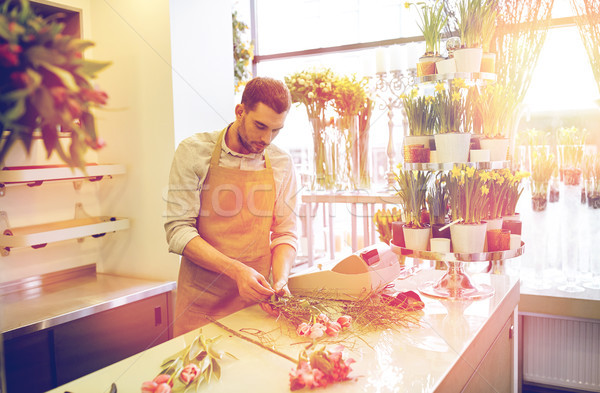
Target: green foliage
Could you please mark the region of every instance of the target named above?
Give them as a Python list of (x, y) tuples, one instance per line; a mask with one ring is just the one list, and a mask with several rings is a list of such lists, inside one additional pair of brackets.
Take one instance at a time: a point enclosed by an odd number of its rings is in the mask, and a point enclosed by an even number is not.
[(419, 96), (418, 89), (414, 88), (408, 95), (403, 94), (399, 97), (403, 105), (406, 115), (408, 123), (410, 135), (416, 136), (427, 135), (433, 135), (434, 132), (437, 126), (437, 119), (432, 96)]
[(248, 25), (238, 19), (237, 10), (232, 13), (233, 48), (234, 68), (234, 79), (236, 92), (240, 91), (242, 86), (252, 77), (252, 74), (249, 66), (254, 55), (253, 52), (253, 44), (245, 39), (244, 34), (248, 29)]
[(502, 85), (502, 82), (485, 86), (481, 88), (481, 92), (477, 100), (477, 109), (480, 115), (484, 135), (488, 138), (505, 137), (507, 134), (506, 126), (510, 123), (510, 118), (514, 104), (514, 97), (511, 90)]
[[(20, 140), (29, 153), (34, 131), (41, 131), (48, 158), (55, 151), (65, 163), (72, 167), (84, 167), (83, 157), (88, 147), (96, 149), (103, 147), (103, 141), (98, 138), (92, 109), (106, 104), (107, 94), (92, 87), (92, 79), (110, 63), (83, 59), (82, 52), (94, 43), (63, 34), (64, 24), (56, 22), (53, 17), (43, 18), (34, 13), (27, 0), (18, 2), (6, 1), (0, 10), (0, 64), (2, 68), (0, 75), (0, 130), (4, 130), (3, 138), (0, 142), (0, 165), (4, 160), (6, 155), (15, 142)], [(57, 138), (62, 134), (71, 135), (71, 144), (68, 151), (64, 151)]]
[(432, 173), (427, 171), (409, 170), (400, 169), (396, 176), (396, 187), (397, 195), (401, 198), (405, 214), (406, 224), (413, 228), (423, 228), (425, 223), (422, 220), (421, 211), (425, 206), (428, 186)]
[(431, 5), (423, 1), (415, 3), (405, 3), (405, 7), (408, 8), (413, 4), (419, 12), (419, 17), (420, 21), (418, 25), (424, 37), (426, 46), (426, 52), (431, 54), (440, 53), (440, 41), (443, 29), (447, 21), (447, 17), (444, 11), (443, 2), (436, 0), (434, 4)]

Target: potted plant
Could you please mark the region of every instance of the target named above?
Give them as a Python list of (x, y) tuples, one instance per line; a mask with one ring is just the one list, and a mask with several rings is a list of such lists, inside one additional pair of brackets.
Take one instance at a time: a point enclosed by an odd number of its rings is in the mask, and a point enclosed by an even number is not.
[(490, 171), (481, 172), (480, 176), (489, 190), (487, 204), (485, 214), (485, 220), (487, 224), (487, 230), (496, 230), (502, 228), (503, 218), (502, 219), (503, 204), (508, 186), (502, 171), (504, 170), (488, 170)]
[(433, 98), (430, 96), (420, 96), (417, 88), (413, 88), (409, 95), (403, 94), (400, 97), (409, 128), (409, 135), (404, 137), (404, 153), (405, 162), (429, 162), (429, 158), (426, 161), (424, 157), (415, 157), (409, 158), (411, 151), (409, 146), (420, 146), (422, 150), (427, 148), (427, 152), (431, 148), (434, 130), (435, 130), (437, 118), (433, 109)]
[(440, 42), (443, 29), (447, 21), (447, 17), (444, 12), (442, 1), (437, 0), (431, 6), (426, 2), (422, 2), (412, 3), (406, 2), (404, 7), (409, 8), (411, 4), (417, 8), (419, 15), (419, 20), (418, 25), (423, 35), (425, 42), (425, 54), (419, 60), (417, 67), (417, 77), (421, 76), (435, 74), (435, 63), (443, 59), (440, 55)]
[(430, 236), (430, 225), (424, 222), (424, 216), (421, 211), (425, 206), (428, 184), (431, 176), (431, 172), (414, 170), (406, 170), (400, 169), (396, 175), (397, 187), (396, 191), (402, 202), (403, 209), (405, 213), (405, 224), (403, 228), (404, 237), (406, 248), (414, 250), (427, 250)]
[(548, 198), (548, 186), (556, 165), (556, 161), (553, 154), (541, 150), (533, 153), (532, 157), (531, 178), (530, 182), (532, 197), (532, 206), (534, 211), (542, 211), (546, 209)]
[(589, 185), (588, 190), (588, 204), (591, 208), (596, 209), (600, 209), (600, 154), (596, 153), (588, 155), (586, 162), (586, 172), (588, 172)]
[(498, 1), (496, 0), (487, 0), (481, 6), (481, 25), (482, 57), (480, 69), (481, 72), (495, 73), (495, 69), (496, 53), (490, 52), (490, 46), (496, 29), (496, 25)]
[(460, 0), (458, 4), (458, 30), (461, 41), (461, 48), (456, 50), (454, 54), (457, 72), (480, 72), (481, 62), (483, 50), (482, 47), (482, 4), (481, 0)]
[(486, 85), (482, 88), (477, 100), (477, 109), (481, 123), (481, 128), (483, 136), (479, 141), (481, 149), (485, 149), (490, 151), (490, 161), (505, 161), (507, 157), (509, 145), (509, 141), (506, 135), (506, 125), (510, 123), (511, 109), (514, 101), (513, 99), (512, 90), (504, 86), (500, 83)]
[(581, 130), (573, 126), (568, 128), (559, 128), (557, 136), (557, 143), (559, 162), (559, 167), (560, 177), (563, 181), (565, 185), (579, 185), (581, 180), (582, 168), (583, 149), (587, 135), (586, 129)]
[(378, 232), (380, 241), (381, 241), (389, 245), (393, 238), (393, 223), (396, 222), (402, 221), (402, 217), (401, 210), (395, 206), (392, 210), (385, 209), (381, 210), (377, 210), (373, 218), (374, 224), (375, 222), (377, 232)]
[(519, 220), (518, 214), (516, 211), (517, 204), (523, 191), (522, 182), (523, 179), (530, 176), (530, 172), (519, 171), (513, 172), (507, 169), (500, 171), (504, 175), (507, 188), (505, 196), (505, 200), (502, 207), (502, 214), (504, 221), (509, 220)]
[(435, 88), (436, 92), (433, 99), (433, 108), (437, 118), (437, 131), (434, 136), (438, 163), (457, 162), (455, 163), (467, 162), (468, 158), (471, 135), (468, 128), (467, 103), (467, 94), (468, 90), (463, 79), (455, 79), (450, 81), (448, 87), (443, 83), (436, 84)]
[(442, 231), (439, 230), (448, 223), (448, 214), (449, 210), (448, 201), (447, 176), (444, 172), (439, 172), (433, 179), (429, 187), (426, 200), (429, 213), (432, 236), (434, 238), (442, 237), (450, 239), (450, 230), (448, 227)]
[(472, 253), (483, 252), (485, 245), (485, 241), (487, 226), (486, 222), (484, 221), (489, 190), (486, 184), (486, 178), (481, 176), (484, 171), (462, 165), (461, 166), (455, 165), (450, 173), (448, 180), (448, 185), (451, 220), (457, 222), (450, 227), (451, 233), (451, 240), (454, 253)]
[[(106, 104), (108, 94), (95, 88), (92, 79), (111, 63), (83, 59), (82, 52), (94, 44), (63, 33), (65, 25), (56, 21), (54, 17), (44, 18), (35, 14), (27, 0), (4, 2), (0, 8), (0, 63), (2, 67), (0, 78), (0, 168), (6, 164), (8, 152), (17, 141), (21, 141), (29, 156), (36, 140), (42, 139), (48, 159), (54, 151), (67, 166), (84, 168), (85, 162), (84, 156), (88, 147), (99, 149), (105, 144), (97, 135), (93, 110)], [(68, 148), (63, 147), (58, 137), (64, 140), (71, 142)]]

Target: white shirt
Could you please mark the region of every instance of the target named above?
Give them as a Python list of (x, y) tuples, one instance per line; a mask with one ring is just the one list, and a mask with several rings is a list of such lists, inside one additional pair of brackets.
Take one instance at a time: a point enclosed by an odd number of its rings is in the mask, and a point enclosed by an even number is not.
[[(190, 240), (199, 235), (196, 226), (196, 221), (200, 211), (200, 194), (209, 169), (211, 156), (221, 131), (199, 133), (187, 138), (180, 143), (175, 153), (170, 172), (167, 199), (167, 217), (164, 225), (170, 252), (182, 255), (184, 248)], [(293, 163), (290, 155), (272, 144), (265, 148), (272, 165), (276, 193), (273, 220), (271, 228), (271, 249), (279, 244), (286, 243), (297, 249), (296, 206), (297, 183)], [(223, 139), (219, 165), (225, 167), (246, 170), (260, 170), (265, 168), (264, 154), (242, 154), (232, 151)]]

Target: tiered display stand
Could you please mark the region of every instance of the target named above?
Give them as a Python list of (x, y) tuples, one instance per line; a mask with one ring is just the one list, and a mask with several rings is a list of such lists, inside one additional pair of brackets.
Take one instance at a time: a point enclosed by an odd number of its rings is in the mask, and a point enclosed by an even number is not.
[[(501, 251), (474, 253), (443, 253), (439, 252), (409, 249), (390, 243), (392, 251), (398, 255), (417, 259), (444, 262), (448, 268), (447, 272), (437, 281), (429, 281), (421, 284), (418, 288), (421, 293), (429, 297), (458, 300), (473, 300), (485, 298), (494, 295), (494, 290), (490, 285), (476, 283), (471, 279), (466, 271), (467, 264), (477, 262), (487, 262), (491, 264), (520, 256), (524, 253), (524, 244), (522, 241), (520, 247), (515, 249)], [(510, 161), (491, 161), (489, 162), (442, 163), (403, 163), (403, 168), (409, 170), (436, 171), (451, 171), (455, 165), (464, 165), (478, 169), (484, 170), (501, 169), (509, 167)], [(429, 75), (415, 78), (416, 84), (443, 82), (460, 78), (471, 84), (483, 85), (496, 82), (496, 74), (488, 73), (456, 73), (452, 74), (441, 74)]]

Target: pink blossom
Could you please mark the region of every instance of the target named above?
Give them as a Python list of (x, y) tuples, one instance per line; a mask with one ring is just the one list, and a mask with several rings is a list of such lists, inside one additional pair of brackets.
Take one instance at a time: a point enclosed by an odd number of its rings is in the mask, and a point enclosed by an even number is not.
[(166, 383), (161, 383), (163, 384), (158, 385), (154, 393), (171, 393), (171, 387), (170, 385)]
[(317, 318), (317, 322), (321, 323), (325, 325), (327, 325), (328, 324), (330, 320), (328, 316), (326, 314), (322, 313), (320, 314), (319, 314)]
[(339, 333), (342, 329), (341, 325), (337, 322), (330, 322), (327, 326), (325, 333), (329, 335), (330, 336), (337, 337)]
[(158, 385), (156, 382), (152, 381), (146, 381), (142, 383), (141, 392), (144, 393), (153, 393), (155, 392)]
[(308, 335), (311, 329), (311, 326), (304, 322), (303, 322), (298, 326), (296, 331), (299, 336), (304, 336)]
[(321, 324), (317, 323), (312, 326), (308, 335), (310, 339), (315, 339), (323, 336), (324, 335), (325, 327)]
[(182, 382), (186, 383), (186, 384), (194, 380), (200, 374), (200, 370), (198, 366), (194, 364), (189, 364), (183, 368), (179, 376)]
[(350, 327), (352, 321), (352, 317), (347, 315), (342, 315), (344, 316), (340, 316), (337, 320), (337, 324), (338, 322), (340, 324), (342, 328)]
[[(166, 374), (161, 374), (159, 375), (153, 379), (153, 383), (154, 382), (158, 383), (156, 384), (169, 383), (170, 379), (171, 379), (170, 375)], [(170, 384), (172, 387), (172, 382)]]

